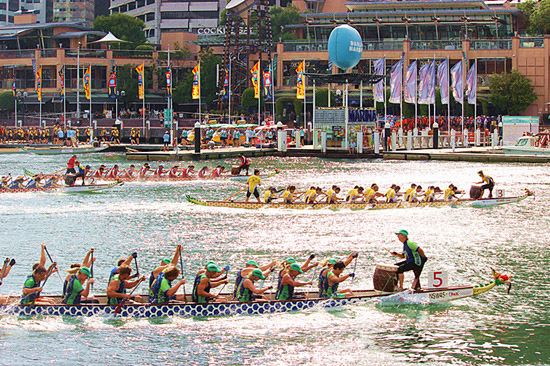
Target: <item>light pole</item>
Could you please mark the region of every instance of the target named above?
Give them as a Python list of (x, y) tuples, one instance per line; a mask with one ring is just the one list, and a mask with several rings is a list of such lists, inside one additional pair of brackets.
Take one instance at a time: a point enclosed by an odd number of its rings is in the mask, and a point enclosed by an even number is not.
[(118, 119), (118, 100), (119, 96), (125, 97), (125, 91), (119, 91), (117, 90), (115, 101), (115, 120)]
[(80, 86), (80, 52), (81, 42), (78, 43), (77, 56), (77, 96), (76, 117), (77, 121), (80, 117), (80, 105), (79, 100), (80, 100), (79, 96)]
[[(28, 95), (28, 94), (26, 91), (22, 93), (19, 91), (18, 93), (17, 91), (16, 98), (17, 102), (21, 102), (21, 99), (23, 99), (23, 117), (22, 124), (26, 123), (25, 122), (26, 103), (25, 102)], [(16, 128), (17, 126), (17, 117), (15, 122)], [(17, 104), (16, 105), (17, 107)]]

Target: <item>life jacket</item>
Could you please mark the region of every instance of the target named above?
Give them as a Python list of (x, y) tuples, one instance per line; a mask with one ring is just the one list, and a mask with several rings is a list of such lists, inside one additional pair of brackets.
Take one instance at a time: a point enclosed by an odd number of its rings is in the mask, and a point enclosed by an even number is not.
[(171, 281), (165, 278), (165, 273), (161, 272), (154, 281), (151, 286), (149, 295), (148, 299), (150, 303), (154, 304), (161, 303), (165, 303), (175, 298), (175, 296), (168, 297), (166, 294), (160, 291), (163, 281), (166, 280), (171, 288)]
[(318, 284), (319, 292), (318, 296), (321, 297), (323, 296), (323, 291), (326, 286), (325, 281), (326, 283), (327, 279), (324, 275), (325, 275), (325, 271), (327, 271), (330, 269), (328, 268), (323, 268), (319, 273), (318, 280)]
[[(24, 305), (33, 304), (40, 295), (40, 292), (34, 292), (28, 295), (22, 295), (20, 301), (20, 303)], [(29, 275), (25, 281), (25, 285), (27, 285), (27, 282), (32, 279), (32, 286), (24, 286), (27, 288), (33, 288), (40, 287), (41, 282), (36, 282), (33, 276), (34, 275)]]
[[(119, 286), (116, 292), (119, 293), (125, 294), (126, 292), (124, 281), (121, 281), (118, 276), (118, 274), (112, 277), (112, 279), (117, 279), (115, 280), (119, 281)], [(122, 298), (112, 298), (108, 297), (107, 299), (107, 303), (110, 305), (116, 305), (120, 304), (121, 301), (122, 303)]]
[(244, 287), (243, 283), (245, 279), (243, 279), (239, 285), (236, 292), (237, 292), (236, 296), (235, 296), (239, 302), (248, 302), (254, 300), (253, 293), (250, 289)]
[(154, 175), (159, 176), (163, 173), (163, 169), (162, 167), (158, 167), (154, 172)]
[(241, 161), (241, 166), (244, 166), (249, 165), (249, 161), (248, 160), (245, 156), (241, 156), (243, 157), (240, 157)]
[(81, 303), (81, 297), (80, 292), (73, 293), (74, 285), (74, 281), (77, 280), (77, 276), (73, 275), (68, 282), (66, 287), (64, 293), (65, 294), (62, 301), (64, 304), (68, 304), (77, 305)]
[(291, 299), (294, 295), (294, 286), (290, 285), (291, 284), (286, 285), (282, 285), (282, 278), (281, 276), (278, 286), (276, 294), (276, 299), (279, 300), (287, 300)]
[[(197, 291), (198, 286), (200, 282), (203, 278), (209, 278), (206, 275), (207, 274), (203, 273), (197, 276), (196, 276), (193, 287), (192, 298), (193, 302), (202, 303), (210, 302), (211, 298), (207, 297), (198, 296)], [(209, 279), (208, 280), (208, 284), (205, 290), (205, 292), (209, 293), (211, 288), (210, 281)]]
[(239, 270), (237, 274), (236, 280), (235, 282), (233, 294), (236, 299), (237, 297), (237, 293), (238, 289), (241, 284), (243, 280), (242, 274), (242, 270)]
[(30, 180), (27, 184), (25, 188), (29, 189), (34, 188), (38, 187), (37, 186), (37, 182), (34, 180)]
[(319, 295), (320, 298), (330, 298), (337, 294), (338, 284), (340, 283), (336, 282), (331, 286), (329, 286), (329, 280), (328, 278), (333, 274), (332, 270), (327, 270), (323, 277), (324, 277), (323, 282), (323, 286), (320, 290)]

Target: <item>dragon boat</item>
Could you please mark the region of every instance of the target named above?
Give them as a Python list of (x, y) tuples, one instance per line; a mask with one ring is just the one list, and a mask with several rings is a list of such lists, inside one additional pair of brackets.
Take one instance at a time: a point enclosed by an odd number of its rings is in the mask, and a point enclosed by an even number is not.
[[(283, 301), (275, 300), (274, 294), (267, 294), (268, 301), (237, 302), (232, 298), (232, 294), (226, 293), (220, 294), (231, 300), (227, 302), (211, 302), (204, 304), (192, 302), (191, 295), (178, 295), (176, 301), (164, 304), (156, 304), (135, 302), (127, 304), (121, 307), (119, 312), (115, 313), (116, 306), (106, 304), (107, 300), (105, 294), (94, 297), (100, 303), (72, 305), (61, 304), (61, 297), (49, 297), (60, 303), (51, 305), (20, 305), (20, 296), (10, 296), (0, 297), (0, 315), (31, 316), (49, 315), (56, 316), (115, 316), (141, 318), (164, 316), (203, 317), (243, 315), (253, 315), (301, 311), (317, 308), (324, 309), (336, 308), (346, 305), (372, 301), (381, 304), (421, 304), (426, 305), (443, 303), (478, 295), (486, 292), (501, 284), (510, 283), (509, 277), (493, 271), (493, 280), (487, 284), (476, 286), (457, 286), (435, 289), (396, 291), (397, 277), (396, 272), (387, 272), (376, 278), (376, 271), (374, 280), (375, 290), (354, 290), (354, 296), (328, 299), (319, 298), (317, 292), (307, 292), (297, 293), (298, 298)], [(147, 295), (141, 295), (141, 299), (147, 299)]]
[(26, 147), (22, 148), (23, 151), (39, 155), (49, 155), (72, 154), (78, 154), (95, 153), (103, 151), (109, 148), (109, 146), (104, 146), (102, 147), (84, 147), (74, 148), (66, 147), (68, 148), (60, 147)]
[(86, 193), (99, 191), (109, 189), (123, 184), (123, 182), (118, 181), (106, 184), (98, 184), (76, 185), (66, 186), (68, 185), (56, 186), (45, 187), (27, 188), (23, 187), (10, 189), (11, 188), (0, 188), (0, 193), (15, 193), (38, 192), (42, 192), (57, 191), (65, 193)]
[(482, 199), (457, 199), (449, 201), (440, 200), (436, 200), (432, 202), (406, 202), (402, 201), (391, 203), (377, 203), (355, 202), (351, 203), (347, 202), (333, 203), (312, 203), (297, 202), (290, 204), (281, 202), (263, 203), (226, 200), (226, 201), (201, 200), (186, 194), (186, 200), (191, 203), (204, 206), (231, 208), (256, 209), (274, 208), (303, 210), (307, 209), (318, 210), (325, 209), (338, 210), (342, 209), (361, 210), (404, 209), (402, 208), (435, 207), (456, 207), (460, 206), (483, 207), (490, 207), (519, 202), (535, 194), (527, 189), (524, 194), (520, 196)]

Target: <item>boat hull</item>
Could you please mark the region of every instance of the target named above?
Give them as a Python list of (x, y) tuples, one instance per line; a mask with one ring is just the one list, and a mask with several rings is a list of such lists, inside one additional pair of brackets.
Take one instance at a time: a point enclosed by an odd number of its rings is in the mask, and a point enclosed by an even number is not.
[(78, 148), (57, 148), (53, 147), (49, 148), (23, 148), (24, 151), (27, 152), (39, 155), (49, 155), (72, 154), (76, 154), (95, 153), (100, 152), (105, 150), (109, 147), (107, 146), (103, 147)]
[(0, 189), (0, 193), (23, 193), (46, 192), (57, 191), (67, 193), (83, 193), (94, 192), (112, 188), (119, 185), (123, 185), (123, 182), (115, 182), (107, 184), (81, 185), (54, 187), (42, 188), (44, 187), (32, 188), (28, 189), (26, 188), (6, 189), (4, 188)]

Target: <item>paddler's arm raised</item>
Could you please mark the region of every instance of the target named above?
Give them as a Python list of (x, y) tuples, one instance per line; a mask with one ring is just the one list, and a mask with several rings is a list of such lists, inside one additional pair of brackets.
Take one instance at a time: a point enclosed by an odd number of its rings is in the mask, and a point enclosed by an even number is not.
[(140, 282), (145, 280), (145, 276), (144, 275), (139, 278), (133, 281), (125, 281), (125, 288), (129, 289), (132, 288), (133, 288), (140, 283)]
[(40, 262), (39, 262), (41, 266), (45, 266), (46, 260), (46, 255), (45, 250), (46, 246), (45, 243), (42, 243), (41, 247), (41, 251)]
[(312, 268), (316, 267), (319, 263), (318, 262), (310, 264), (313, 259), (315, 258), (315, 254), (311, 254), (306, 261), (301, 267), (302, 271), (305, 272)]
[(266, 271), (271, 268), (275, 266), (276, 266), (277, 262), (274, 260), (272, 260), (269, 264), (262, 266), (259, 267), (262, 272)]
[[(92, 261), (90, 258), (92, 254), (94, 251), (94, 249), (92, 247), (87, 253), (82, 263), (82, 267), (90, 267), (92, 263)], [(94, 260), (95, 262), (95, 257)]]
[(358, 252), (354, 251), (355, 252), (352, 252), (344, 262), (344, 263), (346, 266), (347, 267), (353, 260), (354, 259), (358, 256)]
[(178, 244), (175, 252), (171, 262), (170, 264), (173, 266), (177, 266), (178, 264), (179, 259), (181, 255), (182, 246), (179, 244)]
[(333, 274), (329, 276), (328, 275), (328, 280), (334, 283), (339, 283), (344, 281), (351, 277), (353, 278), (356, 275), (353, 273), (348, 273), (350, 274), (343, 275), (339, 277)]

